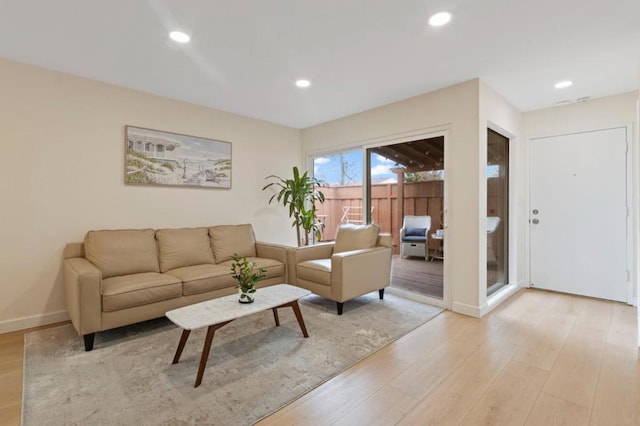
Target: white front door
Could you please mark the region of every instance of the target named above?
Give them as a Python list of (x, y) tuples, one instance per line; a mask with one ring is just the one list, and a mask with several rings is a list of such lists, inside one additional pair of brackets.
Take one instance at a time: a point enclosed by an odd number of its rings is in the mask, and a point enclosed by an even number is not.
[(530, 146), (531, 162), (531, 185), (529, 214), (531, 282), (533, 287), (606, 299), (627, 302), (627, 160), (627, 128), (614, 128), (531, 140)]

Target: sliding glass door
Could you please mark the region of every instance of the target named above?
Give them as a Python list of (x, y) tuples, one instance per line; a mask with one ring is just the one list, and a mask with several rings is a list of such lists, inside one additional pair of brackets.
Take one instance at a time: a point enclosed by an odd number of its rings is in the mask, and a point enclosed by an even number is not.
[(487, 295), (491, 295), (508, 283), (508, 258), (509, 188), (509, 139), (494, 131), (489, 129), (487, 143), (487, 247)]
[(366, 214), (363, 209), (362, 149), (357, 149), (312, 157), (314, 177), (325, 182), (326, 186), (321, 189), (325, 196), (325, 202), (316, 204), (318, 220), (323, 224), (321, 241), (333, 241), (339, 225), (343, 223), (365, 223), (367, 219)]

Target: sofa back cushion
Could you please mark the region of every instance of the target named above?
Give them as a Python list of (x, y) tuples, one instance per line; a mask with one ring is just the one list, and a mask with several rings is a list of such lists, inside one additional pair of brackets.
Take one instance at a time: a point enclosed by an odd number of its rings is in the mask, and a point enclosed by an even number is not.
[(222, 225), (209, 228), (209, 232), (211, 244), (216, 263), (220, 263), (231, 259), (231, 256), (235, 253), (241, 256), (256, 257), (255, 237), (251, 224), (243, 224), (241, 225)]
[(215, 263), (209, 240), (208, 229), (203, 227), (201, 228), (165, 229), (160, 229), (156, 231), (156, 238), (158, 242), (159, 260), (160, 271), (163, 272), (182, 267), (203, 264), (211, 264)]
[(372, 248), (376, 246), (380, 227), (374, 224), (363, 225), (343, 224), (338, 229), (335, 241), (334, 253), (339, 253), (347, 251)]
[(98, 268), (102, 273), (103, 278), (147, 272), (159, 272), (157, 248), (154, 229), (142, 229), (138, 230), (117, 230), (89, 231), (85, 237), (85, 257)]

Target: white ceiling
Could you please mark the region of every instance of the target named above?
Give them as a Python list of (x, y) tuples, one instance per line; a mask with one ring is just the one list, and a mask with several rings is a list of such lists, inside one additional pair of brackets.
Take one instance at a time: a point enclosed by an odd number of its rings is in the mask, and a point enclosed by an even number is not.
[[(303, 128), (477, 77), (482, 79), (522, 111), (548, 107), (561, 100), (604, 96), (638, 89), (640, 77), (640, 0), (317, 0), (0, 0), (0, 56), (19, 61), (294, 127)], [(427, 25), (428, 16), (443, 9), (454, 13), (450, 25), (435, 29)], [(169, 30), (182, 29), (192, 35), (192, 43), (180, 47), (168, 39)], [(574, 80), (573, 87), (559, 91), (552, 84), (564, 79)], [(300, 90), (293, 83), (302, 77), (312, 80), (311, 88)]]

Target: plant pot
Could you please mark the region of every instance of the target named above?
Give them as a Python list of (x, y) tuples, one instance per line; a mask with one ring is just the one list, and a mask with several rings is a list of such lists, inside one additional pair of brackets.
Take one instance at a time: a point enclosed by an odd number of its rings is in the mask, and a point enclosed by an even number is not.
[(239, 303), (245, 303), (245, 304), (254, 302), (255, 293), (255, 289), (248, 290), (247, 292), (243, 292), (243, 290), (239, 288)]

